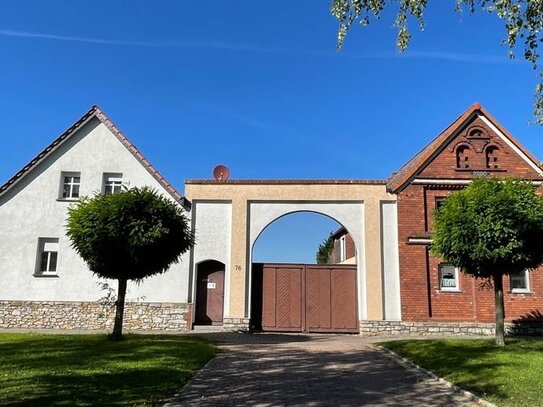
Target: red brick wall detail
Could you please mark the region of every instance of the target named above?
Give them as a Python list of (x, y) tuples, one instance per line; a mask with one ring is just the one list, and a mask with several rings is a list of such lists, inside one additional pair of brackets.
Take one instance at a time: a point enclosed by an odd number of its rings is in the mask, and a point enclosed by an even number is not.
[[(482, 282), (459, 272), (460, 292), (448, 292), (440, 291), (438, 277), (439, 260), (428, 253), (426, 245), (408, 244), (409, 237), (430, 236), (437, 197), (445, 197), (455, 191), (451, 187), (415, 185), (411, 184), (398, 194), (398, 221), (402, 315), (404, 321), (455, 321), (492, 322), (494, 318), (494, 295), (491, 287), (481, 288)], [(473, 177), (473, 171), (487, 171), (485, 149), (489, 144), (499, 147), (498, 155), (499, 171), (490, 170), (488, 174), (499, 176), (512, 176), (528, 179), (542, 179), (535, 170), (500, 138), (491, 131), (480, 118), (476, 118), (464, 128), (454, 140), (425, 168), (417, 175), (419, 178), (468, 179)], [(543, 268), (530, 273), (530, 282), (531, 294), (510, 293), (509, 277), (504, 278), (506, 321), (527, 317), (531, 313), (542, 315), (543, 311)], [(457, 170), (455, 145), (470, 144), (470, 171)], [(468, 133), (476, 128), (484, 133), (482, 138), (468, 139)]]
[[(499, 176), (515, 176), (528, 179), (538, 179), (540, 178), (536, 171), (497, 135), (479, 118), (477, 117), (464, 127), (452, 141), (418, 174), (420, 177), (435, 178), (449, 178), (468, 179), (472, 177), (472, 171), (489, 171), (492, 175)], [(466, 146), (470, 148), (469, 153), (469, 168), (458, 170), (456, 159), (456, 148), (460, 146)], [(498, 147), (497, 154), (498, 159), (497, 163), (499, 168), (496, 170), (493, 168), (487, 168), (486, 159), (486, 149), (490, 146)], [(483, 131), (483, 138), (470, 138), (468, 135), (474, 131)]]

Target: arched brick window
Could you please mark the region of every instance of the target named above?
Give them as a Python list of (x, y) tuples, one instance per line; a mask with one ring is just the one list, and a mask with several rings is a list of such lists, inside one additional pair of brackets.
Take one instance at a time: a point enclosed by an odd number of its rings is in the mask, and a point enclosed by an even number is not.
[(482, 138), (484, 137), (484, 133), (479, 129), (474, 129), (469, 133), (468, 138)]
[(486, 150), (486, 167), (489, 169), (495, 169), (499, 168), (499, 148), (495, 146), (489, 146)]
[(470, 168), (470, 150), (468, 146), (462, 145), (456, 148), (456, 164), (457, 168)]

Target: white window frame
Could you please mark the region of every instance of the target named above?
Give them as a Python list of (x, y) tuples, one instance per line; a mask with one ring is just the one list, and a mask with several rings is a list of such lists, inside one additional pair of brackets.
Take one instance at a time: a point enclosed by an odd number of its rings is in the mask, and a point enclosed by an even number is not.
[[(59, 257), (59, 238), (44, 237), (40, 237), (38, 240), (38, 247), (36, 259), (35, 271), (34, 275), (39, 276), (54, 276), (58, 275)], [(43, 258), (45, 253), (47, 253), (47, 257), (45, 270), (42, 270), (42, 266)], [(54, 270), (51, 270), (53, 262), (54, 258)], [(52, 253), (55, 253), (54, 257)]]
[[(123, 173), (103, 173), (103, 179), (102, 194), (114, 194), (118, 193), (122, 191), (123, 183)], [(110, 192), (108, 192), (108, 188), (112, 188)], [(115, 192), (116, 187), (119, 189)]]
[[(75, 172), (61, 171), (60, 189), (59, 194), (59, 199), (64, 200), (77, 200), (81, 195), (81, 172)], [(69, 187), (69, 196), (64, 197), (64, 188), (67, 184)], [(73, 196), (74, 194), (74, 186), (77, 186), (78, 188), (77, 196)], [(71, 178), (70, 182), (66, 182), (66, 178)], [(79, 178), (79, 182), (75, 182), (74, 178)]]
[(339, 261), (342, 262), (346, 260), (346, 240), (345, 235), (342, 235), (339, 239)]
[(531, 291), (530, 286), (529, 271), (525, 269), (522, 273), (524, 278), (526, 288), (513, 288), (513, 278), (517, 276), (512, 274), (509, 275), (510, 283), (510, 287), (511, 293), (530, 293)]
[[(438, 280), (440, 291), (447, 292), (459, 292), (460, 290), (459, 277), (459, 269), (448, 263), (440, 263), (438, 267)], [(454, 281), (456, 282), (455, 286), (443, 286), (442, 283), (443, 279), (442, 278), (442, 268), (445, 267), (450, 267), (454, 268)]]

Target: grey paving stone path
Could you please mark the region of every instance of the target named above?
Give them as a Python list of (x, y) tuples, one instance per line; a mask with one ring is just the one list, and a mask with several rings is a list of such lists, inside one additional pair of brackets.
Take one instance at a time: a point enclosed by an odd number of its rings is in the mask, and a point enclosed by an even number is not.
[(314, 407), (337, 406), (353, 407), (358, 406), (475, 406), (465, 396), (456, 394), (445, 385), (425, 376), (414, 369), (405, 368), (372, 347), (370, 343), (359, 336), (336, 335), (241, 334), (231, 333), (210, 333), (201, 335), (219, 344), (222, 352), (214, 359), (165, 406), (170, 407), (193, 406), (260, 406), (264, 407), (289, 406), (310, 406)]

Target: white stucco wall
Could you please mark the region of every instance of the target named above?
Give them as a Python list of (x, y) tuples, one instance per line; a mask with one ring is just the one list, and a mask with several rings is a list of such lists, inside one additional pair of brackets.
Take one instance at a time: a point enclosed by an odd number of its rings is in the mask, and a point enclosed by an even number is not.
[(397, 211), (397, 206), (396, 202), (381, 202), (381, 217), (382, 221), (381, 226), (382, 251), (383, 285), (384, 315), (386, 320), (401, 320), (401, 305), (400, 284), (399, 261), (398, 234)]
[[(192, 212), (194, 229), (196, 236), (196, 243), (194, 248), (193, 263), (193, 274), (192, 281), (196, 281), (197, 264), (207, 260), (216, 260), (225, 264), (225, 270), (224, 315), (229, 315), (230, 291), (230, 265), (231, 241), (232, 207), (231, 202), (222, 202), (218, 201), (208, 202), (193, 201)], [(196, 284), (192, 284), (193, 298), (195, 298)]]
[[(247, 269), (250, 269), (252, 262), (252, 250), (258, 237), (266, 227), (282, 216), (295, 212), (308, 211), (329, 216), (345, 227), (352, 236), (356, 246), (357, 279), (358, 285), (358, 313), (359, 319), (367, 319), (366, 275), (364, 225), (364, 202), (311, 202), (250, 202), (249, 207), (249, 243), (250, 251)], [(247, 307), (250, 308), (251, 301), (250, 296), (250, 290), (247, 292)], [(249, 281), (246, 287), (251, 287), (251, 273), (249, 273)]]
[[(0, 300), (84, 301), (93, 301), (103, 296), (97, 284), (98, 280), (87, 268), (83, 261), (71, 247), (64, 228), (69, 202), (58, 200), (62, 172), (81, 172), (80, 195), (89, 195), (102, 189), (103, 173), (123, 173), (123, 182), (129, 182), (130, 187), (148, 185), (170, 196), (156, 180), (108, 129), (103, 123), (94, 117), (43, 162), (38, 165), (0, 198), (0, 273), (2, 280), (0, 287)], [(189, 257), (186, 253), (182, 262), (173, 266), (167, 273), (146, 279), (139, 286), (129, 282), (127, 299), (144, 297), (147, 302), (187, 302), (188, 293)], [(38, 237), (59, 238), (59, 246), (57, 272), (58, 278), (35, 277)], [(116, 288), (115, 281), (110, 282)]]

